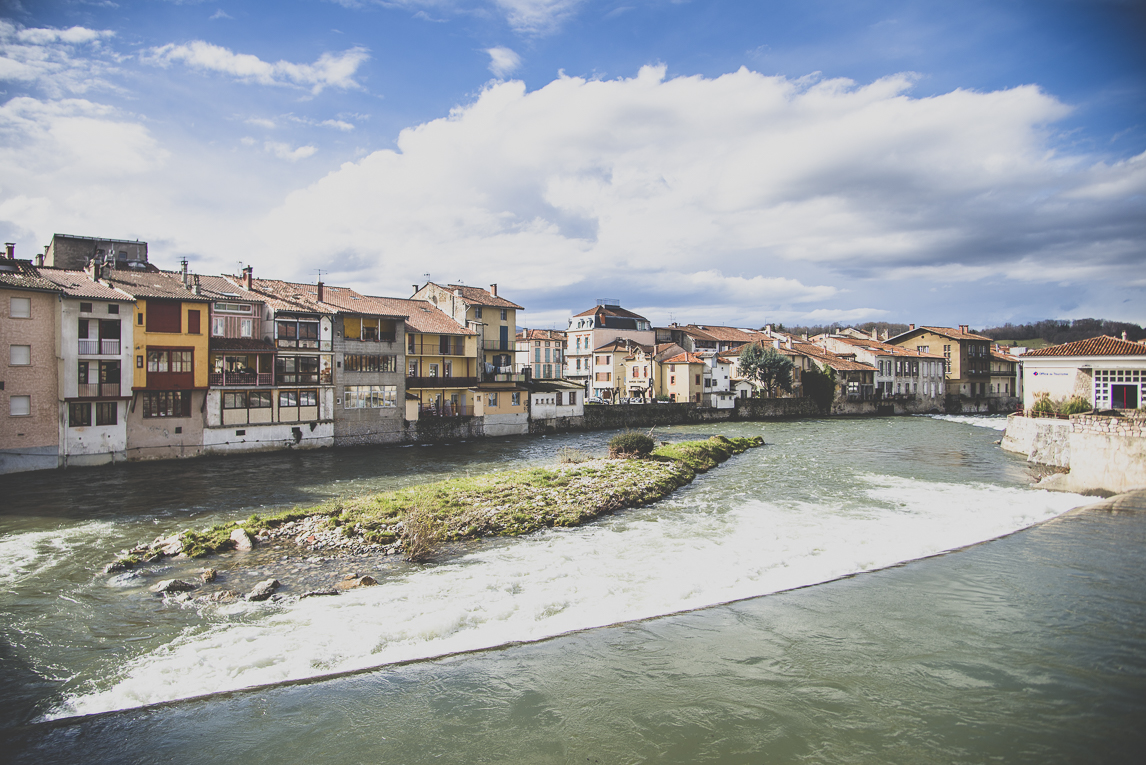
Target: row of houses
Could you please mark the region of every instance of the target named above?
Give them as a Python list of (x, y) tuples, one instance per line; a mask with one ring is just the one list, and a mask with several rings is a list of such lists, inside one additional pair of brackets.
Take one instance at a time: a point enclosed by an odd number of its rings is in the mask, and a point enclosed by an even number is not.
[(571, 317), (566, 334), (565, 377), (582, 385), (591, 400), (607, 402), (656, 399), (691, 402), (716, 408), (732, 406), (735, 398), (755, 395), (758, 385), (741, 373), (738, 360), (744, 347), (753, 344), (772, 348), (793, 361), (793, 389), (780, 395), (803, 396), (803, 374), (831, 370), (836, 382), (836, 398), (840, 401), (911, 402), (918, 405), (935, 405), (952, 395), (974, 400), (1014, 398), (1018, 395), (1017, 359), (989, 338), (971, 332), (966, 325), (955, 328), (910, 325), (910, 330), (895, 337), (882, 337), (847, 328), (838, 334), (799, 337), (767, 327), (760, 330), (712, 325), (676, 325), (655, 328), (645, 317), (622, 308), (616, 300), (604, 299), (593, 308)]
[(411, 298), (368, 296), (346, 287), (257, 278), (249, 266), (238, 275), (214, 276), (158, 269), (147, 260), (147, 243), (57, 235), (36, 262), (16, 258), (11, 244), (0, 260), (0, 344), (9, 354), (0, 389), (4, 415), (0, 432), (0, 472), (249, 450), (407, 441), (413, 422), (451, 418), (478, 418), (486, 435), (528, 433), (531, 408), (550, 417), (577, 416), (584, 402), (577, 387), (558, 378), (533, 384), (531, 372), (515, 369), (517, 312), (521, 307), (499, 295), (496, 284), (484, 289), (461, 285), (416, 284)]

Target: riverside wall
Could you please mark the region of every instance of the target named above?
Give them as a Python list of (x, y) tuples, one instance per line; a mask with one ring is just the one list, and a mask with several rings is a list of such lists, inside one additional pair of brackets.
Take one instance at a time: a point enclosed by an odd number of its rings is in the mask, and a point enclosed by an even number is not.
[(1070, 416), (1069, 420), (1025, 417), (1019, 414), (1011, 415), (1001, 446), (1008, 451), (1026, 454), (1029, 462), (1068, 469), (1068, 472), (1049, 476), (1038, 484), (1042, 488), (1082, 493), (1122, 493), (1146, 488), (1146, 416), (1136, 412), (1117, 415), (1083, 414)]

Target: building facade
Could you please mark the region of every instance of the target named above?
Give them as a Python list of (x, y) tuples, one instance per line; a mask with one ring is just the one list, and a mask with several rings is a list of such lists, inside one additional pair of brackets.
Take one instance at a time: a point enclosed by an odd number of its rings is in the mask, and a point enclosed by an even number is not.
[(1146, 345), (1108, 336), (1093, 338), (1030, 351), (1021, 356), (1022, 370), (1023, 405), (1028, 411), (1039, 398), (1045, 396), (1057, 401), (1077, 396), (1087, 401), (1096, 410), (1115, 410), (1138, 409), (1146, 403)]
[(913, 324), (909, 331), (888, 339), (887, 344), (905, 347), (927, 354), (940, 356), (944, 359), (945, 375), (945, 391), (949, 394), (973, 398), (986, 398), (989, 394), (991, 379), (991, 347), (993, 342), (990, 338), (970, 332), (967, 324), (955, 328), (923, 326), (916, 328)]
[(642, 316), (622, 308), (617, 300), (603, 299), (597, 301), (597, 306), (573, 316), (566, 331), (565, 378), (580, 383), (589, 395), (597, 395), (594, 391), (607, 389), (596, 376), (598, 371), (595, 357), (598, 349), (618, 340), (627, 341), (636, 345), (653, 346), (656, 341), (656, 334), (650, 322)]

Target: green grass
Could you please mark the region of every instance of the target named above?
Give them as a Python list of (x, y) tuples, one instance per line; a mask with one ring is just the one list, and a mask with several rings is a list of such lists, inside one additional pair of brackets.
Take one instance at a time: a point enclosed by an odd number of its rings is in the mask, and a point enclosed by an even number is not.
[(999, 340), (995, 341), (1001, 346), (1010, 346), (1015, 345), (1025, 347), (1034, 350), (1043, 348), (1051, 345), (1047, 340), (1040, 338), (1026, 340)]
[(329, 524), (343, 527), (345, 534), (376, 543), (407, 542), (405, 518), (416, 521), (420, 538), (430, 535), (436, 543), (488, 536), (516, 536), (548, 527), (578, 525), (603, 514), (628, 507), (642, 506), (660, 499), (731, 457), (763, 443), (763, 439), (713, 437), (707, 440), (662, 445), (646, 458), (599, 460), (457, 478), (352, 498), (340, 498), (309, 507), (297, 507), (272, 515), (252, 515), (247, 519), (184, 533), (184, 552), (192, 558), (233, 549), (230, 533), (238, 527), (252, 534), (311, 516), (326, 516)]

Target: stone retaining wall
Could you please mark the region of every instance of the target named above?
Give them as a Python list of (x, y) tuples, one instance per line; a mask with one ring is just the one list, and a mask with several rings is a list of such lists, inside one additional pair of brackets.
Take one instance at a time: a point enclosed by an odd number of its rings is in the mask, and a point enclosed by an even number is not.
[(1087, 414), (1071, 416), (1069, 420), (1045, 418), (1031, 418), (1016, 414), (1011, 416), (1001, 446), (1010, 451), (1026, 454), (1029, 462), (1070, 469), (1068, 473), (1051, 476), (1039, 483), (1041, 487), (1074, 492), (1119, 493), (1146, 488), (1146, 419), (1136, 412), (1125, 416), (1114, 416)]

